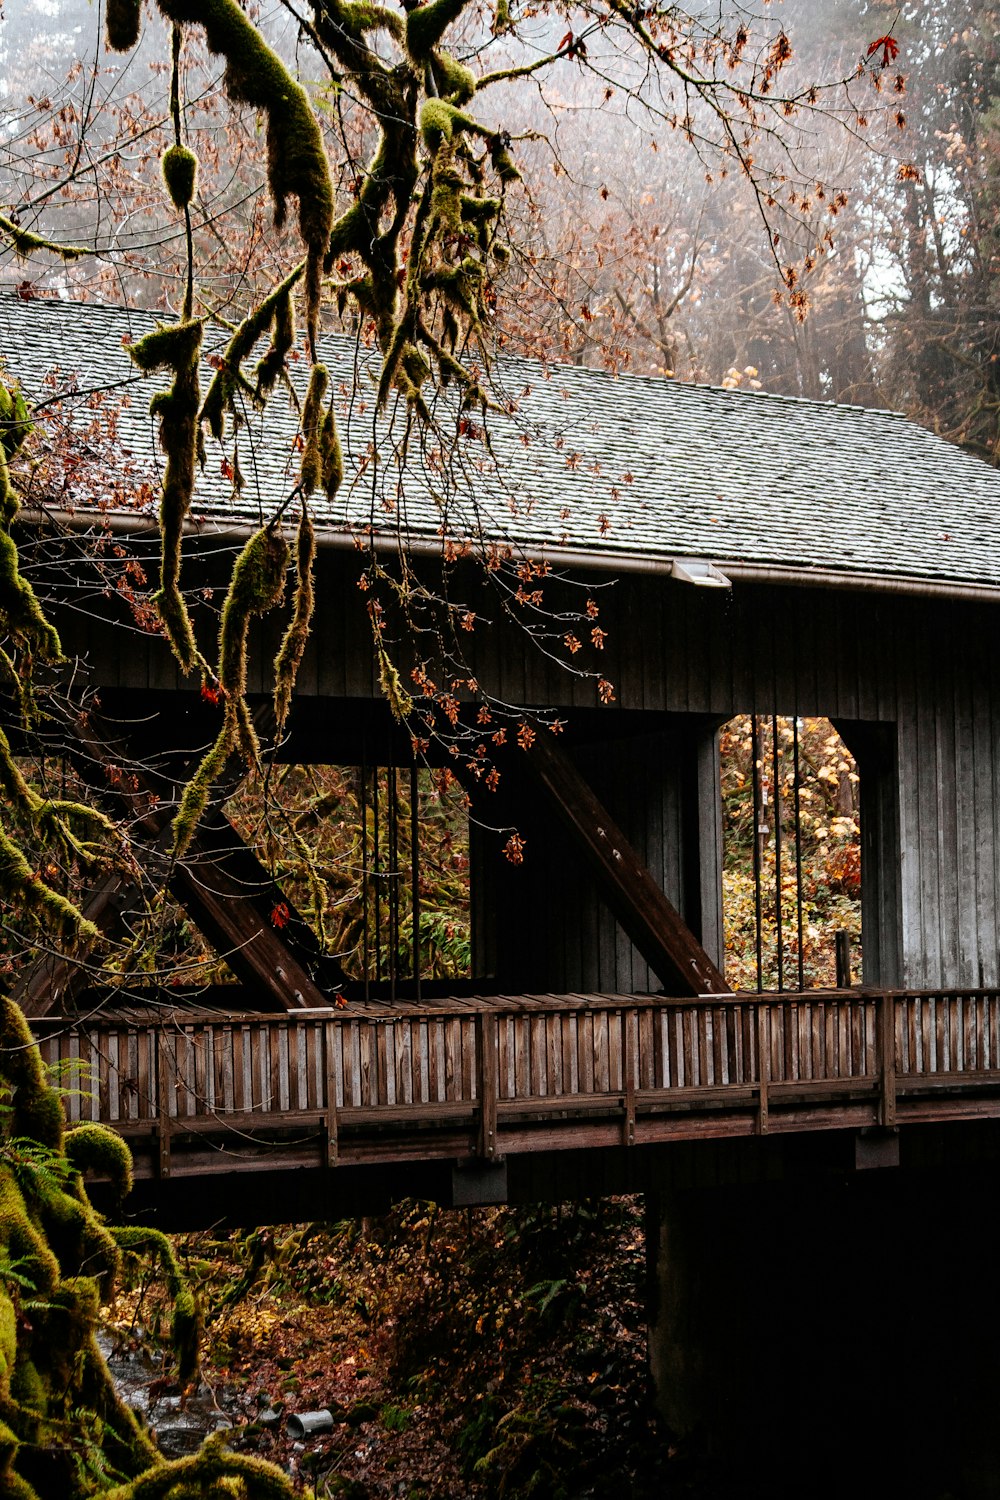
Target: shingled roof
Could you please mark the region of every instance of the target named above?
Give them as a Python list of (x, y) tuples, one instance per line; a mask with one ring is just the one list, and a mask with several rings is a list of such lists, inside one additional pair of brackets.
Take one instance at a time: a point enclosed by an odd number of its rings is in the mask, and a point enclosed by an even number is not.
[[(490, 419), (491, 460), (475, 422), (469, 423), (455, 454), (446, 459), (434, 444), (412, 444), (402, 479), (392, 463), (392, 435), (373, 410), (378, 358), (348, 338), (328, 336), (321, 349), (339, 398), (348, 480), (333, 503), (317, 497), (316, 518), (322, 541), (336, 544), (369, 527), (392, 538), (401, 527), (412, 545), (440, 547), (442, 535), (481, 534), (589, 567), (699, 571), (690, 560), (710, 560), (727, 577), (775, 577), (856, 587), (926, 588), (952, 593), (1000, 590), (1000, 472), (892, 412), (589, 370), (504, 358), (497, 369), (516, 412)], [(1, 296), (0, 337), (8, 375), (16, 376), (29, 397), (72, 413), (73, 423), (91, 422), (102, 408), (115, 411), (115, 449), (128, 482), (117, 486), (111, 504), (137, 518), (156, 510), (143, 478), (154, 484), (161, 463), (147, 401), (160, 382), (138, 375), (121, 345), (153, 327), (154, 315), (120, 308)], [(211, 440), (194, 507), (200, 525), (257, 524), (294, 485), (296, 412), (280, 391), (269, 406), (265, 430), (254, 419), (241, 439), (240, 464), (248, 485), (237, 498), (226, 475), (233, 435), (221, 447)], [(92, 488), (70, 496), (80, 514), (107, 499)], [(222, 349), (227, 335), (208, 325), (205, 352)], [(294, 383), (304, 384), (308, 364), (300, 357)]]

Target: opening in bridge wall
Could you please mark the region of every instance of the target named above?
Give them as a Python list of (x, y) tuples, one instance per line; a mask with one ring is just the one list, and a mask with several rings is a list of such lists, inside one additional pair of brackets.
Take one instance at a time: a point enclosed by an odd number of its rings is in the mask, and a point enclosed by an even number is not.
[[(469, 977), (471, 971), (468, 817), (459, 787), (438, 771), (383, 765), (347, 766), (314, 764), (275, 766), (266, 775), (249, 779), (225, 809), (236, 827), (273, 874), (290, 907), (302, 915), (318, 937), (325, 952), (337, 958), (346, 976), (374, 990), (413, 989), (417, 982)], [(279, 902), (271, 917), (280, 927), (283, 915)]]
[[(861, 870), (860, 781), (857, 763), (828, 718), (744, 715), (729, 721), (720, 734), (720, 765), (723, 823), (723, 905), (726, 978), (738, 989), (795, 990), (861, 981)], [(845, 971), (845, 956), (849, 952), (849, 976)]]

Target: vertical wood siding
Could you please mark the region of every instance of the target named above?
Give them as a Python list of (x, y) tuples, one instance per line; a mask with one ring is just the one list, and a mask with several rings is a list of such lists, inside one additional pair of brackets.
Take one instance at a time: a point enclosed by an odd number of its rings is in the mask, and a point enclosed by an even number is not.
[[(864, 724), (881, 723), (895, 734), (896, 764), (885, 769), (865, 836), (866, 880), (881, 866), (879, 922), (867, 950), (870, 982), (919, 986), (991, 986), (1000, 982), (998, 907), (1000, 896), (1000, 671), (992, 645), (997, 611), (989, 605), (840, 591), (751, 586), (716, 592), (649, 577), (632, 577), (601, 591), (601, 624), (610, 632), (605, 653), (591, 661), (615, 682), (616, 704), (600, 712), (604, 743), (582, 753), (579, 760), (671, 899), (683, 904), (681, 786), (676, 745), (657, 733), (626, 740), (615, 727), (621, 710), (713, 715), (720, 720), (739, 712), (817, 715)], [(654, 981), (593, 892), (560, 831), (537, 836), (528, 851), (536, 872), (521, 881), (523, 927), (507, 933), (498, 967), (538, 965), (530, 987), (635, 992)], [(317, 627), (300, 680), (301, 692), (324, 699), (378, 698), (356, 556), (328, 550), (319, 558)], [(490, 630), (470, 637), (471, 665), (486, 687), (510, 701), (595, 713), (595, 687), (546, 663), (516, 631)], [(99, 620), (73, 613), (66, 635), (90, 661), (94, 685), (143, 691), (182, 687), (164, 641), (135, 634), (125, 637)], [(266, 624), (251, 675), (251, 690), (264, 692), (281, 621)], [(483, 954), (490, 950), (489, 915), (479, 914), (477, 944)], [(509, 872), (501, 870), (490, 889), (510, 900)]]

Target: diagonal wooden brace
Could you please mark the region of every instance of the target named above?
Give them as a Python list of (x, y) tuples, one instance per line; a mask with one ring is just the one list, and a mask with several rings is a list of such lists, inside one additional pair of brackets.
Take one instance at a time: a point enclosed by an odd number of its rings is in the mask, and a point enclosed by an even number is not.
[(683, 996), (730, 993), (730, 987), (674, 906), (670, 902), (580, 772), (550, 734), (541, 733), (526, 757), (542, 788), (584, 856), (604, 896), (628, 937), (653, 969), (668, 992)]
[[(270, 921), (270, 913), (280, 901), (286, 909), (288, 926), (311, 940), (333, 991), (344, 979), (335, 961), (320, 955), (319, 945), (258, 858), (219, 809), (208, 815), (196, 833), (184, 861), (171, 865), (166, 854), (172, 805), (159, 799), (151, 778), (125, 756), (121, 736), (92, 713), (75, 722), (85, 778), (103, 794), (111, 793), (126, 809), (133, 825), (148, 836), (148, 847), (134, 851), (152, 866), (163, 865), (158, 873), (209, 941), (264, 1010), (281, 1011), (330, 1006), (331, 994), (318, 986), (287, 939)], [(70, 960), (49, 955), (30, 970), (21, 983), (16, 998), (29, 1016), (47, 1015), (67, 1001), (82, 970)], [(107, 876), (86, 903), (85, 914), (99, 926), (110, 931), (120, 911), (129, 905), (130, 880), (125, 873)]]

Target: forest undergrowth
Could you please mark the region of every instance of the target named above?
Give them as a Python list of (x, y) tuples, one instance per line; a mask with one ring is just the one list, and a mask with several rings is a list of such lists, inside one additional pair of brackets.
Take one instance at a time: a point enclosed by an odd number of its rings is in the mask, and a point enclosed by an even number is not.
[[(647, 1380), (644, 1298), (645, 1258), (641, 1200), (621, 1198), (559, 1207), (447, 1210), (410, 1201), (382, 1219), (278, 1228), (224, 1236), (198, 1233), (176, 1242), (206, 1316), (203, 1372), (215, 1405), (233, 1424), (230, 1446), (281, 1464), (307, 1496), (367, 1500), (385, 1496), (451, 1500), (467, 1497), (635, 1500), (688, 1493), (684, 1457), (671, 1447), (653, 1414)], [(118, 1344), (154, 1346), (168, 1313), (139, 1274), (111, 1309)], [(286, 1432), (289, 1415), (326, 1408), (334, 1415), (332, 1432), (296, 1443)], [(166, 1378), (155, 1384), (148, 1418), (153, 1429), (176, 1390)]]

